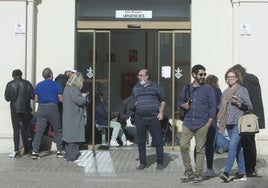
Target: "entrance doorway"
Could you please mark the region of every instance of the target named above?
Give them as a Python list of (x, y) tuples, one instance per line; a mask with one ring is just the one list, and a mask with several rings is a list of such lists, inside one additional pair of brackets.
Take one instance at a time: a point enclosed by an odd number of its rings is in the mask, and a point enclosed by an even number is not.
[[(165, 114), (169, 118), (172, 125), (172, 138), (169, 144), (174, 146), (175, 128), (176, 113), (177, 111), (176, 102), (178, 95), (184, 84), (190, 81), (190, 69), (191, 65), (190, 60), (190, 30), (185, 31), (173, 30), (168, 31), (152, 30), (133, 30), (125, 29), (121, 30), (78, 30), (77, 45), (77, 59), (76, 68), (85, 75), (85, 79), (84, 90), (90, 92), (92, 96), (92, 102), (87, 111), (87, 141), (94, 147), (101, 142), (98, 129), (95, 123), (95, 117), (96, 107), (98, 100), (97, 94), (101, 93), (106, 100), (108, 109), (107, 116), (110, 121), (110, 113), (121, 113), (122, 101), (131, 94), (131, 90), (137, 79), (136, 75), (139, 69), (144, 68), (148, 68), (151, 73), (151, 79), (159, 83), (164, 90), (167, 97), (167, 104)], [(183, 75), (179, 80), (175, 76), (175, 72), (178, 68), (182, 70)], [(94, 75), (91, 79), (86, 76), (88, 69), (91, 69)], [(106, 140), (108, 145), (110, 136), (110, 129), (108, 128), (108, 135)]]

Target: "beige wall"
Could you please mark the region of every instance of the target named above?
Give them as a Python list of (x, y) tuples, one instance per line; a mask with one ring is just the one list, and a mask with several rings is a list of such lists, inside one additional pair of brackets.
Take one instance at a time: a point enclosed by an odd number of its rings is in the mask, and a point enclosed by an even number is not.
[[(9, 103), (4, 100), (4, 92), (6, 83), (12, 79), (11, 74), (14, 69), (20, 68), (24, 73), (28, 71), (28, 79), (32, 82), (35, 78), (31, 79), (32, 75), (34, 76), (36, 71), (36, 81), (38, 82), (42, 80), (41, 73), (44, 67), (51, 67), (54, 72), (54, 76), (60, 73), (63, 73), (65, 68), (69, 66), (74, 66), (74, 52), (75, 46), (74, 42), (75, 32), (75, 0), (46, 0), (37, 5), (37, 37), (35, 42), (30, 39), (34, 33), (34, 23), (31, 16), (34, 14), (33, 4), (35, 0), (28, 0), (28, 8), (26, 1), (19, 0), (9, 1), (0, 1), (0, 24), (1, 22), (0, 38), (1, 64), (4, 69), (2, 72), (2, 76), (0, 92), (2, 99), (0, 103), (0, 152), (7, 152), (12, 151), (13, 147), (12, 140), (12, 128), (9, 107)], [(15, 24), (18, 23), (31, 24), (27, 26), (29, 37), (26, 49), (26, 34), (19, 35), (15, 35)], [(36, 70), (31, 70), (31, 65), (26, 66), (26, 63), (32, 62), (35, 63), (35, 55), (34, 49), (30, 49), (36, 41)], [(28, 16), (28, 20), (26, 20), (26, 13)]]
[(43, 79), (41, 75), (42, 70), (46, 67), (50, 67), (54, 74), (55, 78), (59, 73), (63, 73), (65, 68), (70, 66), (74, 66), (75, 36), (75, 0), (45, 0), (38, 6), (37, 25), (37, 66), (36, 70), (37, 78), (37, 82)]
[(4, 96), (5, 87), (6, 83), (12, 79), (12, 74), (11, 76), (13, 70), (18, 68), (22, 70), (23, 74), (25, 74), (25, 34), (15, 35), (15, 26), (17, 23), (21, 23), (25, 24), (26, 15), (25, 8), (27, 3), (20, 1), (21, 2), (0, 1), (0, 21), (1, 25), (0, 36), (0, 49), (1, 53), (0, 60), (2, 70), (1, 73), (1, 80), (0, 95), (2, 100), (0, 100), (0, 138), (8, 138), (12, 137), (12, 127), (10, 118), (9, 103), (5, 101)]
[[(238, 19), (240, 23), (237, 27), (238, 31), (239, 43), (239, 62), (246, 66), (248, 72), (256, 75), (259, 79), (262, 88), (262, 92), (264, 108), (266, 116), (266, 129), (261, 131), (261, 133), (257, 135), (257, 139), (261, 140), (263, 142), (257, 142), (259, 150), (263, 153), (268, 153), (268, 149), (265, 150), (265, 147), (261, 147), (268, 143), (267, 134), (268, 136), (268, 103), (268, 88), (267, 73), (266, 69), (268, 60), (268, 56), (267, 49), (268, 39), (267, 35), (268, 31), (268, 22), (267, 18), (268, 10), (268, 0), (256, 3), (247, 3), (250, 2), (254, 2), (256, 1), (251, 1), (240, 3), (239, 10)], [(240, 36), (240, 24), (246, 24), (250, 25), (251, 29), (251, 36)]]
[(232, 7), (230, 1), (197, 0), (193, 0), (192, 3), (192, 52), (191, 50), (192, 56), (192, 65), (196, 64), (200, 64), (204, 65), (207, 69), (208, 74), (216, 74), (219, 78), (221, 89), (226, 87), (223, 77), (225, 70), (232, 65)]

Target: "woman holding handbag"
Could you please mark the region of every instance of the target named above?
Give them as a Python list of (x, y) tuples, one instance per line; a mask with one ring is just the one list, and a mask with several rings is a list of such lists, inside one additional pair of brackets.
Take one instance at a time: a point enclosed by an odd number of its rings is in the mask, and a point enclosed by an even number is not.
[(223, 181), (227, 183), (231, 180), (229, 176), (235, 160), (236, 159), (237, 161), (239, 173), (238, 175), (232, 179), (235, 181), (246, 181), (246, 176), (244, 158), (241, 146), (240, 140), (241, 138), (238, 131), (238, 119), (247, 111), (251, 110), (252, 106), (247, 89), (241, 86), (242, 81), (242, 77), (240, 72), (234, 69), (230, 69), (226, 72), (225, 77), (226, 82), (228, 85), (228, 89), (224, 90), (219, 107), (218, 118), (220, 132), (224, 132), (226, 128), (228, 133), (230, 140), (228, 151), (228, 155), (226, 160), (224, 172), (219, 176)]

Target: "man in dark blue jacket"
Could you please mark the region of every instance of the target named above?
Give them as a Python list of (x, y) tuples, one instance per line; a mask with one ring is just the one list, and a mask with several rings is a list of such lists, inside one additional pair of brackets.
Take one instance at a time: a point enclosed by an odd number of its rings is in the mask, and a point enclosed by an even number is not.
[[(205, 156), (205, 146), (207, 133), (209, 126), (212, 126), (213, 119), (216, 115), (216, 101), (215, 97), (214, 90), (211, 86), (205, 83), (206, 70), (204, 66), (200, 65), (195, 65), (192, 69), (192, 76), (194, 79), (193, 83), (190, 84), (190, 98), (185, 101), (185, 93), (186, 85), (179, 95), (178, 104), (178, 108), (182, 108), (187, 110), (183, 123), (180, 144), (180, 146), (183, 163), (185, 170), (184, 174), (181, 178), (181, 182), (188, 182), (193, 180), (196, 183), (202, 181), (202, 174)], [(195, 172), (193, 172), (191, 164), (190, 154), (189, 154), (191, 138), (195, 137), (196, 145), (196, 153)]]

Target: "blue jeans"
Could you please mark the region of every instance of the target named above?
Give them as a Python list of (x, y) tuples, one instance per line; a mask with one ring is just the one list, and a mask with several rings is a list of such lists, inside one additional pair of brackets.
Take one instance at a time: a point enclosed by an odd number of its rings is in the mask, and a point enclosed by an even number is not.
[(238, 166), (239, 174), (246, 174), (245, 170), (245, 166), (243, 153), (240, 140), (241, 138), (238, 131), (238, 126), (236, 125), (226, 125), (228, 134), (230, 138), (230, 140), (228, 152), (228, 156), (226, 160), (225, 169), (224, 171), (230, 174), (232, 168), (235, 160), (236, 158)]

